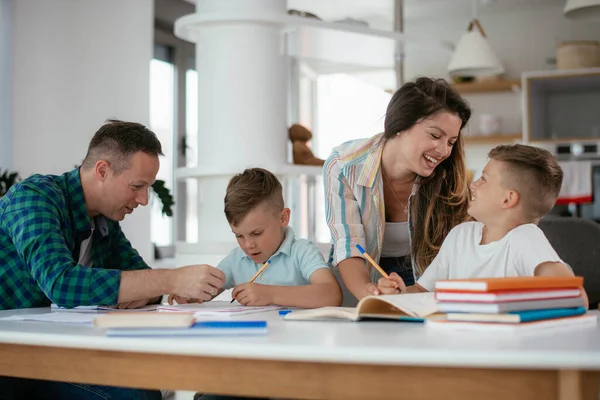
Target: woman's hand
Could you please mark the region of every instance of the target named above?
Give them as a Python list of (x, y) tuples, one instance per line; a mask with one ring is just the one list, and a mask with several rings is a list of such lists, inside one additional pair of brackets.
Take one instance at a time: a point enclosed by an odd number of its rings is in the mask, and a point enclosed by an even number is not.
[(376, 286), (374, 283), (367, 284), (367, 290), (371, 295), (390, 294), (395, 294), (402, 293), (406, 292), (406, 285), (396, 272), (392, 272), (387, 278), (381, 277), (378, 281)]

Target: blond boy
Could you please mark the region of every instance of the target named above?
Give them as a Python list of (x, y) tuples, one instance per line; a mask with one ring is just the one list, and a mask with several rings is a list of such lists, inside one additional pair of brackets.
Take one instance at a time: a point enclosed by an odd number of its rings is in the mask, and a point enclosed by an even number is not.
[[(290, 209), (284, 206), (282, 185), (272, 173), (262, 168), (251, 168), (233, 177), (228, 184), (224, 201), (224, 212), (240, 247), (234, 249), (216, 266), (226, 274), (226, 281), (222, 289), (234, 288), (232, 295), (240, 304), (256, 306), (272, 304), (282, 306), (310, 308), (326, 306), (337, 306), (341, 304), (342, 296), (340, 287), (328, 264), (314, 244), (304, 239), (297, 239), (292, 228), (288, 226), (290, 218)], [(272, 261), (253, 284), (248, 282), (267, 260)]]
[[(542, 217), (551, 210), (555, 203), (562, 185), (563, 173), (554, 156), (546, 150), (531, 146), (517, 144), (498, 146), (490, 151), (489, 160), (479, 179), (471, 184), (472, 196), (468, 212), (476, 221), (462, 223), (451, 230), (444, 241), (438, 254), (414, 286), (406, 288), (407, 292), (424, 291), (433, 291), (435, 281), (443, 279), (524, 276), (573, 276), (573, 271), (559, 257), (537, 224)], [(380, 279), (379, 286), (384, 288), (383, 292), (392, 292), (394, 283), (402, 289), (403, 283), (395, 276), (390, 276), (390, 280)]]

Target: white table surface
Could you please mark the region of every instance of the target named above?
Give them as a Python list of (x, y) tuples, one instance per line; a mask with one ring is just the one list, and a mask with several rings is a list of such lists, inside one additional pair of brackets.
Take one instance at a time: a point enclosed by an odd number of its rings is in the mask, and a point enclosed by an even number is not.
[[(545, 369), (567, 369), (600, 370), (600, 327), (580, 327), (549, 331), (510, 333), (441, 332), (418, 323), (382, 322), (315, 322), (283, 321), (275, 311), (238, 317), (247, 320), (268, 320), (269, 333), (265, 336), (160, 338), (125, 338), (105, 337), (102, 329), (86, 326), (50, 323), (0, 320), (0, 342), (30, 345), (169, 354), (279, 360), (388, 365)], [(0, 317), (24, 313), (36, 314), (50, 312), (48, 308), (0, 311)]]

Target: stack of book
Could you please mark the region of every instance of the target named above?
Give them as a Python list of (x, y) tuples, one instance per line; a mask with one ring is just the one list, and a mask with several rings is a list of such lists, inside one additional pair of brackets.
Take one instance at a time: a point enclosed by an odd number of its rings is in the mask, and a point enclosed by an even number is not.
[(583, 277), (509, 277), (507, 278), (491, 278), (436, 281), (435, 296), (439, 312), (446, 313), (446, 317), (427, 321), (429, 326), (454, 329), (487, 330), (505, 330), (554, 327), (580, 325), (596, 325), (596, 315), (588, 315), (583, 296)]

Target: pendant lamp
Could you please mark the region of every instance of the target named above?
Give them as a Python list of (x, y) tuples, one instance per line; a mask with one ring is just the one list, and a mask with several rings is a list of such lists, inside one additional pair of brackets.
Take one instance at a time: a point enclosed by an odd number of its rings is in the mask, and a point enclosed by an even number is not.
[(488, 42), (484, 31), (478, 19), (473, 19), (467, 30), (462, 36), (457, 44), (448, 67), (448, 70), (451, 75), (466, 76), (491, 76), (504, 73), (504, 69)]

